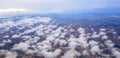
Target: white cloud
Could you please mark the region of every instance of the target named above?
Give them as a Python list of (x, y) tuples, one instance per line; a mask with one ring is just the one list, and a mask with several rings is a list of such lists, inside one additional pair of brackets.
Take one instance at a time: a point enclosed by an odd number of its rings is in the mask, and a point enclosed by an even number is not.
[(100, 38), (104, 39), (108, 39), (108, 36), (106, 35), (104, 35)]
[(14, 45), (13, 50), (18, 50), (27, 51), (29, 47), (29, 45), (23, 42), (21, 42), (19, 43)]
[(52, 18), (47, 17), (39, 18), (40, 17), (37, 18), (39, 22), (48, 23), (50, 22)]
[(65, 40), (61, 40), (63, 39), (59, 40), (59, 44), (62, 45), (66, 45), (67, 43), (67, 41)]
[[(77, 38), (69, 32), (73, 32), (76, 31), (75, 29), (69, 28), (69, 30), (65, 27), (71, 27), (69, 26), (58, 26), (58, 25), (53, 23), (51, 18), (47, 17), (34, 17), (32, 18), (24, 18), (15, 22), (11, 20), (10, 22), (10, 20), (6, 22), (3, 23), (3, 24), (5, 29), (9, 27), (19, 26), (23, 26), (22, 27), (23, 28), (21, 29), (18, 28), (21, 28), (21, 27), (16, 27), (19, 29), (19, 30), (16, 31), (22, 30), (25, 29), (24, 31), (16, 33), (15, 31), (12, 31), (13, 35), (12, 33), (12, 38), (14, 38), (14, 39), (18, 37), (18, 38), (22, 38), (21, 40), (25, 42), (22, 42), (15, 44), (11, 50), (13, 51), (17, 50), (21, 50), (27, 54), (32, 54), (36, 53), (38, 57), (39, 56), (44, 56), (46, 58), (55, 58), (62, 53), (66, 53), (60, 58), (74, 58), (75, 56), (86, 55), (90, 56), (91, 52), (93, 54), (97, 53), (101, 53), (100, 55), (102, 55), (102, 53), (100, 52), (104, 49), (100, 49), (101, 45), (102, 47), (106, 46), (112, 50), (114, 45), (114, 43), (110, 40), (108, 40), (108, 36), (107, 36), (105, 31), (107, 30), (101, 29), (102, 30), (98, 33), (94, 31), (93, 33), (86, 33), (85, 30), (87, 29), (80, 27), (77, 31), (80, 33), (79, 37)], [(4, 44), (8, 42), (13, 42), (10, 40), (2, 40), (4, 41), (0, 43), (0, 46), (4, 46)], [(103, 40), (104, 44), (101, 43), (101, 41), (97, 41), (92, 38), (99, 38), (97, 39), (103, 38), (101, 39), (106, 39), (104, 42)], [(119, 55), (119, 51), (115, 51), (113, 52), (116, 57), (120, 56)], [(34, 26), (36, 27), (30, 27), (32, 26), (36, 23), (42, 23), (39, 25)], [(70, 36), (70, 38), (67, 38), (63, 37), (67, 34), (71, 35)], [(35, 32), (35, 34), (29, 35), (27, 34), (34, 32)], [(9, 38), (9, 36), (8, 35), (4, 35), (4, 37)], [(79, 47), (80, 48), (79, 51), (76, 49), (74, 49)], [(60, 46), (56, 48), (56, 45), (58, 45)], [(64, 32), (60, 31), (62, 30), (66, 31)], [(33, 48), (34, 49), (29, 49), (29, 48)], [(11, 29), (6, 30), (8, 31)], [(25, 28), (28, 27), (28, 29)], [(70, 29), (72, 31), (69, 31)], [(4, 26), (9, 26), (7, 27)], [(90, 37), (91, 35), (91, 39)], [(63, 48), (63, 52), (62, 50)], [(51, 24), (48, 24), (49, 23)]]
[(80, 37), (78, 40), (78, 41), (81, 47), (82, 46), (83, 48), (87, 48), (89, 45), (85, 37)]
[(83, 50), (82, 53), (82, 55), (89, 55), (89, 52), (87, 50)]
[(4, 46), (6, 44), (4, 43), (0, 43), (0, 46)]
[(29, 49), (24, 53), (29, 54), (34, 54), (36, 52), (33, 50)]
[(15, 52), (7, 51), (5, 58), (16, 58), (17, 57), (17, 53)]
[(59, 54), (60, 56), (61, 50), (62, 49), (56, 49), (54, 52), (50, 51), (43, 50), (42, 52), (41, 52), (44, 57), (47, 58), (56, 58)]
[(100, 30), (99, 35), (103, 36), (101, 35), (106, 35), (106, 33), (101, 31)]
[(9, 39), (7, 40), (3, 40), (4, 43), (9, 43), (13, 42)]
[(76, 42), (69, 42), (69, 48), (71, 49), (75, 49), (76, 47), (77, 45), (78, 47), (78, 43)]
[(15, 22), (11, 21), (8, 21), (0, 24), (0, 28), (7, 27), (9, 27), (14, 26)]
[(100, 51), (100, 50), (99, 46), (93, 46), (90, 51), (91, 51), (92, 54), (99, 53)]
[(75, 56), (80, 56), (81, 54), (75, 50), (70, 50), (66, 52), (61, 58), (75, 58)]
[(17, 38), (21, 35), (14, 34), (13, 36), (12, 34), (12, 38)]
[(14, 8), (11, 8), (7, 9), (0, 9), (0, 13), (2, 13), (0, 15), (11, 14), (17, 14), (30, 12), (30, 11), (26, 9), (21, 9), (23, 8), (20, 9)]
[(106, 40), (105, 43), (107, 46), (112, 47), (115, 45), (114, 42), (113, 44), (111, 40)]
[(90, 42), (89, 40), (89, 45), (90, 43), (91, 47), (99, 44), (98, 43), (97, 41), (91, 40)]
[(100, 31), (103, 32), (107, 30), (105, 28), (101, 28)]
[(0, 9), (0, 12), (23, 12), (28, 10), (22, 9), (11, 8), (9, 9), (4, 9), (6, 10)]
[(97, 34), (94, 34), (90, 37), (95, 38), (99, 38), (101, 36)]
[(2, 38), (9, 38), (9, 35), (6, 35)]
[(113, 55), (117, 58), (119, 58), (120, 56), (120, 51), (116, 50), (117, 49), (112, 49), (113, 51)]

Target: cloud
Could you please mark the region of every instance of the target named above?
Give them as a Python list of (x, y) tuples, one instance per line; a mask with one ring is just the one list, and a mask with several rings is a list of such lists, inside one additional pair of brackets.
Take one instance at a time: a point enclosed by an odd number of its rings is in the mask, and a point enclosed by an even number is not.
[(8, 9), (0, 9), (0, 12), (6, 13), (9, 12), (25, 12), (29, 10), (24, 9), (18, 9), (14, 8), (10, 8)]
[(99, 38), (101, 36), (98, 34), (94, 34), (90, 37), (95, 38)]
[(69, 42), (69, 48), (71, 49), (75, 49), (76, 47), (77, 45), (78, 47), (78, 43), (76, 42)]
[(102, 32), (106, 31), (106, 29), (102, 28), (99, 30)]
[(10, 14), (18, 14), (22, 13), (26, 13), (30, 10), (24, 9), (20, 8), (22, 9), (12, 8), (8, 8), (10, 9), (0, 9), (0, 11), (1, 15)]
[(9, 38), (11, 36), (8, 35), (6, 35), (2, 38)]
[(30, 46), (26, 43), (22, 42), (19, 43), (14, 45), (13, 50), (18, 50), (27, 51), (29, 47)]
[(4, 43), (0, 43), (0, 46), (4, 46), (6, 44)]
[(15, 52), (7, 51), (5, 58), (16, 58), (17, 57), (17, 53)]
[(42, 53), (42, 55), (46, 58), (56, 58), (59, 54), (60, 56), (61, 50), (62, 49), (56, 49), (54, 52), (50, 51), (43, 50)]
[(13, 42), (9, 39), (7, 40), (3, 40), (4, 43), (9, 43)]
[(11, 21), (8, 21), (0, 24), (0, 28), (7, 27), (9, 27), (14, 26), (15, 22)]
[(66, 45), (67, 43), (67, 41), (65, 40), (61, 40), (63, 39), (59, 40), (59, 44), (62, 45)]
[(21, 36), (19, 35), (16, 34), (12, 35), (12, 38), (17, 38)]
[(93, 48), (92, 46), (90, 50), (92, 54), (99, 53), (100, 51), (100, 50), (99, 46), (93, 46)]
[(106, 32), (104, 32), (100, 31), (99, 34), (99, 35), (104, 36), (102, 35), (106, 35)]
[(115, 44), (111, 42), (113, 41), (109, 40), (106, 40), (105, 43), (108, 47), (114, 47)]
[(99, 44), (98, 43), (97, 41), (91, 40), (90, 42), (89, 40), (89, 45), (90, 43), (91, 47)]
[(100, 38), (104, 39), (108, 39), (108, 36), (106, 35), (104, 35)]
[(29, 54), (34, 54), (36, 52), (33, 50), (29, 49), (24, 53)]
[(69, 50), (60, 58), (75, 58), (76, 56), (80, 56), (81, 54), (75, 50)]
[(120, 56), (120, 51), (114, 50), (113, 49), (113, 54), (114, 54), (116, 58), (119, 58)]
[[(86, 32), (86, 28), (81, 27), (77, 30), (71, 27), (71, 25), (67, 26), (62, 26), (55, 22), (53, 22), (52, 18), (46, 17), (34, 17), (30, 18), (22, 17), (23, 18), (17, 21), (14, 21), (11, 19), (1, 23), (0, 24), (3, 27), (0, 27), (5, 29), (6, 30), (1, 32), (6, 33), (6, 31), (10, 31), (11, 32), (11, 29), (12, 29), (14, 28), (16, 29), (10, 33), (9, 33), (4, 35), (2, 38), (6, 38), (1, 42), (0, 41), (0, 46), (6, 46), (6, 43), (11, 43), (13, 41), (17, 41), (17, 39), (20, 39), (20, 42), (18, 43), (14, 43), (16, 44), (12, 46), (14, 47), (9, 51), (14, 51), (19, 50), (23, 51), (25, 55), (31, 55), (36, 54), (41, 57), (42, 56), (46, 58), (58, 58), (56, 57), (61, 56), (61, 58), (73, 58), (77, 56), (79, 56), (78, 57), (82, 55), (83, 56), (91, 56), (91, 54), (95, 55), (97, 52), (100, 55), (104, 56), (104, 46), (106, 50), (107, 49), (110, 49), (110, 52), (111, 50), (114, 56), (119, 57), (119, 49), (115, 48), (114, 45), (116, 45), (112, 41), (108, 39), (108, 35), (106, 35), (107, 31), (108, 30), (103, 29), (97, 30), (97, 31), (93, 29), (94, 32), (88, 33)], [(80, 32), (79, 37), (76, 38), (71, 32), (76, 32), (74, 31)], [(68, 34), (70, 38), (65, 38), (65, 35)], [(12, 38), (10, 39), (12, 40), (5, 40), (10, 38), (8, 37)], [(101, 40), (101, 39), (105, 39), (106, 40)], [(10, 29), (6, 29), (10, 27)], [(70, 27), (70, 28), (66, 28), (66, 27)], [(10, 35), (8, 34), (11, 34), (12, 35), (8, 36)], [(10, 56), (11, 58), (11, 55), (7, 55)], [(96, 38), (98, 39), (93, 39)], [(111, 55), (112, 55), (112, 54), (108, 54)], [(22, 33), (21, 31), (22, 29)], [(32, 32), (32, 36), (31, 34)], [(35, 25), (36, 24), (38, 25)], [(100, 40), (102, 41), (99, 41)], [(63, 54), (65, 55), (62, 55)]]
[(82, 53), (84, 55), (89, 55), (89, 52), (87, 50), (83, 50)]

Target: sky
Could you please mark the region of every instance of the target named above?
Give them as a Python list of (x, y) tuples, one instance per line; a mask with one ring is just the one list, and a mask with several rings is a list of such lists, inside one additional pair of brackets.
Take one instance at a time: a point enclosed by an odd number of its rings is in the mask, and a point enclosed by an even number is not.
[(97, 9), (112, 8), (119, 8), (120, 6), (120, 2), (119, 4), (120, 0), (1, 0), (0, 3), (0, 9), (5, 10), (3, 9), (8, 9), (12, 8), (17, 9), (25, 9), (33, 11), (38, 11), (42, 13), (42, 12), (45, 13), (43, 12), (47, 13), (52, 12), (50, 13), (55, 12), (60, 12), (75, 11), (82, 11), (92, 9)]

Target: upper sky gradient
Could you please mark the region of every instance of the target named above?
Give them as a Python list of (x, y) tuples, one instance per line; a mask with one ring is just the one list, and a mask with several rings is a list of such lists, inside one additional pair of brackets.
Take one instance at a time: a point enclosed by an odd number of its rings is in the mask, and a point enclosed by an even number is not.
[(120, 6), (120, 0), (1, 0), (0, 3), (0, 9), (4, 9), (15, 8), (21, 8), (35, 11), (44, 12), (55, 12), (70, 11), (74, 11), (75, 10), (80, 11), (92, 9), (97, 9), (112, 8), (119, 8)]

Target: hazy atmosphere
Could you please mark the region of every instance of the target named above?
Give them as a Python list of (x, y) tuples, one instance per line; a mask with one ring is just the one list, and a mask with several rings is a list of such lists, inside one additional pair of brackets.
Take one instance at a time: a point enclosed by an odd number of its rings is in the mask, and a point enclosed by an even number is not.
[(107, 9), (116, 8), (120, 8), (119, 4), (120, 0), (1, 0), (0, 3), (0, 9), (7, 9), (12, 8), (21, 9), (19, 8), (35, 11), (48, 13), (51, 12), (60, 12), (75, 11), (85, 11), (91, 9), (93, 10), (98, 9)]
[(120, 0), (0, 0), (0, 58), (120, 58)]

